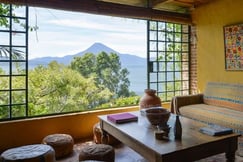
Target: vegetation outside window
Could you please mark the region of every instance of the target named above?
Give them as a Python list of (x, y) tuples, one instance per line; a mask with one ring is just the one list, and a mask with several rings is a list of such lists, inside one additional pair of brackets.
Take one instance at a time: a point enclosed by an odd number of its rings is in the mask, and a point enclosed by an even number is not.
[[(132, 105), (138, 105), (140, 96), (133, 91), (129, 90), (130, 82), (128, 78), (129, 70), (121, 66), (121, 62), (119, 56), (115, 53), (107, 53), (103, 51), (96, 55), (92, 53), (87, 53), (82, 56), (73, 58), (69, 65), (64, 65), (56, 61), (52, 61), (47, 65), (40, 65), (31, 70), (28, 66), (28, 31), (37, 29), (37, 27), (29, 27), (28, 22), (28, 8), (1, 4), (1, 8), (0, 19), (0, 35), (4, 35), (0, 41), (0, 106), (0, 120), (9, 120), (43, 115), (92, 110), (96, 109), (118, 107)], [(148, 88), (156, 89), (163, 102), (170, 100), (172, 96), (179, 94), (187, 94), (189, 90), (189, 27), (185, 25), (154, 21), (147, 21), (148, 25), (148, 58)]]

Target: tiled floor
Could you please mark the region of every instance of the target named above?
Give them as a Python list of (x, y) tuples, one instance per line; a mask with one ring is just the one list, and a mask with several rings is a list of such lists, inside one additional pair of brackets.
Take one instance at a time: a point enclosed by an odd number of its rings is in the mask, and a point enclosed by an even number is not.
[[(149, 162), (146, 160), (140, 155), (128, 147), (121, 144), (116, 146), (115, 147), (115, 162)], [(84, 145), (89, 145), (94, 143), (90, 141), (88, 142), (84, 142), (75, 144), (73, 154), (66, 158), (64, 158), (56, 161), (59, 162), (78, 162), (78, 159), (79, 153), (81, 149)], [(226, 162), (226, 160), (224, 154), (220, 154), (220, 155), (213, 156), (208, 158), (197, 161), (198, 162)], [(235, 162), (243, 162), (243, 157), (236, 156), (236, 158)]]

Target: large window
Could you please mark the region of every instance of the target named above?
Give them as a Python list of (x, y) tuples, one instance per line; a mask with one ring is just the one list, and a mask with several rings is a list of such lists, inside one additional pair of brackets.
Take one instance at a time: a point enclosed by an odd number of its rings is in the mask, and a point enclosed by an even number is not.
[(189, 33), (190, 29), (188, 25), (177, 24), (165, 22), (152, 21), (148, 21), (148, 87), (157, 90), (157, 94), (162, 98), (162, 102), (170, 101), (173, 96), (178, 95), (184, 95), (189, 94), (189, 55), (190, 51), (189, 44)]
[(28, 44), (28, 7), (20, 7), (12, 5), (0, 5), (2, 10), (0, 16), (0, 54), (0, 119), (12, 119), (21, 117), (28, 116), (28, 82), (27, 80), (28, 76)]
[[(142, 95), (145, 88), (155, 89), (163, 102), (169, 102), (173, 96), (189, 94), (189, 37), (190, 29), (188, 25), (177, 24), (165, 22), (151, 21), (142, 21), (144, 27), (142, 33), (128, 25), (121, 30), (118, 35), (120, 40), (121, 34), (125, 39), (130, 36), (135, 37), (140, 33), (144, 35), (144, 44), (146, 44), (146, 29), (147, 31), (147, 52), (144, 48), (144, 58), (128, 55), (116, 54), (113, 49), (111, 53), (100, 51), (95, 54), (88, 52), (83, 54), (82, 57), (78, 56), (70, 58), (70, 63), (66, 64), (58, 59), (50, 61), (40, 65), (33, 65), (34, 61), (38, 63), (51, 58), (28, 59), (31, 55), (32, 44), (31, 36), (33, 33), (28, 34), (33, 28), (29, 26), (29, 12), (28, 7), (9, 5), (1, 5), (0, 20), (0, 120), (8, 120), (45, 115), (84, 111), (105, 108), (138, 105), (139, 100)], [(43, 47), (50, 53), (50, 44), (57, 42), (56, 38), (60, 29), (66, 29), (71, 30), (72, 26), (66, 26), (66, 20), (61, 22), (59, 18), (58, 21), (50, 21), (54, 24), (65, 24), (60, 28), (50, 28), (50, 24), (45, 21), (48, 26), (48, 38), (53, 38)], [(98, 27), (104, 31), (102, 36), (110, 37), (112, 42), (116, 34), (112, 33), (102, 24)], [(78, 35), (79, 26), (75, 26), (75, 38), (84, 37), (84, 34)], [(129, 48), (138, 48), (137, 41), (133, 41), (134, 43), (129, 43)], [(63, 14), (64, 11), (57, 11), (62, 17), (69, 16), (70, 12)], [(128, 89), (132, 86), (138, 88), (139, 91)], [(71, 13), (74, 19), (74, 15), (80, 17), (79, 13)], [(124, 32), (128, 29), (129, 35), (124, 36)], [(57, 37), (66, 44), (65, 38)], [(102, 44), (93, 42), (100, 48)], [(80, 27), (90, 26), (89, 24), (85, 24)], [(126, 66), (122, 64), (121, 59), (125, 62)], [(71, 48), (75, 45), (70, 42)], [(146, 76), (146, 65), (148, 70)], [(111, 25), (104, 25), (113, 28)], [(93, 28), (88, 32), (92, 33)], [(136, 75), (129, 77), (129, 74)], [(139, 41), (143, 37), (138, 37)], [(122, 25), (125, 24), (123, 20)]]

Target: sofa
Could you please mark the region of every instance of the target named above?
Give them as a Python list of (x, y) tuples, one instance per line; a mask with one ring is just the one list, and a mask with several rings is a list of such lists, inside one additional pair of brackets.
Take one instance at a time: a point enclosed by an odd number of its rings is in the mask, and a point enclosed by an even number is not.
[[(238, 133), (243, 135), (243, 84), (226, 83), (214, 82), (208, 82), (203, 93), (193, 95), (177, 96), (173, 97), (171, 103), (171, 112), (196, 120), (207, 123), (212, 124), (216, 124), (227, 127), (233, 128), (234, 132)], [(238, 148), (240, 148), (243, 150), (243, 140), (242, 135), (239, 139), (239, 144)], [(243, 151), (239, 152), (243, 157)]]

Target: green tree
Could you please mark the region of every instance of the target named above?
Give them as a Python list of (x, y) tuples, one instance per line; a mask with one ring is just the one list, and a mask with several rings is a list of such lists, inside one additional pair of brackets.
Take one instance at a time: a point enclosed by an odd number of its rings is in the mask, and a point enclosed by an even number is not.
[(29, 72), (29, 115), (36, 115), (52, 113), (57, 113), (75, 111), (82, 111), (95, 108), (96, 106), (109, 101), (113, 94), (106, 88), (102, 86), (98, 87), (96, 86), (95, 81), (93, 77), (88, 78), (84, 78), (80, 73), (54, 61), (47, 65), (47, 67), (39, 66)]
[(92, 76), (96, 78), (96, 85), (99, 86), (103, 86), (108, 88), (111, 92), (115, 94), (115, 98), (123, 97), (127, 97), (131, 94), (129, 91), (130, 82), (128, 78), (129, 73), (127, 69), (121, 67), (120, 59), (118, 55), (114, 53), (108, 54), (106, 52), (102, 52), (97, 55), (95, 55), (91, 53), (87, 53), (84, 55), (79, 57), (75, 57), (70, 66), (72, 70), (73, 69), (76, 70), (82, 74), (83, 76), (87, 78)]

